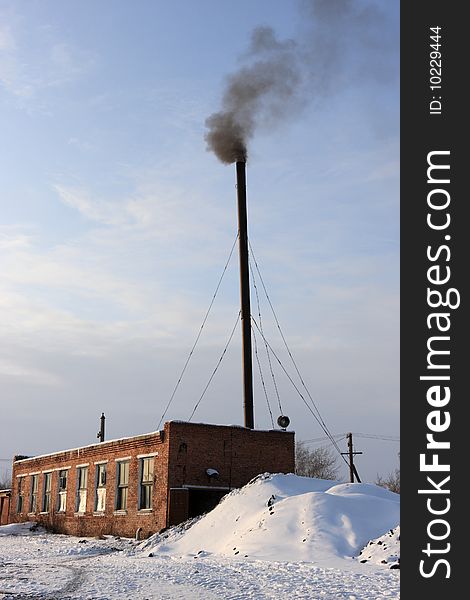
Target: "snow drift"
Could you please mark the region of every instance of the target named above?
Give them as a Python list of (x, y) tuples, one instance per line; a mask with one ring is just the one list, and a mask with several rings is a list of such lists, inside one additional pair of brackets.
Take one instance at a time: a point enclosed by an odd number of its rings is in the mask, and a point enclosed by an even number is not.
[(361, 550), (358, 559), (361, 563), (371, 563), (379, 565), (387, 565), (392, 569), (400, 569), (400, 526), (395, 527), (382, 536), (369, 542), (366, 547)]
[(356, 557), (369, 541), (382, 535), (397, 525), (399, 521), (399, 495), (371, 484), (348, 484), (297, 476), (292, 474), (263, 474), (242, 488), (227, 495), (216, 508), (192, 524), (189, 528), (183, 527), (149, 539), (142, 547), (154, 554), (188, 555), (201, 556), (213, 554), (281, 561), (306, 561), (331, 567), (338, 560)]

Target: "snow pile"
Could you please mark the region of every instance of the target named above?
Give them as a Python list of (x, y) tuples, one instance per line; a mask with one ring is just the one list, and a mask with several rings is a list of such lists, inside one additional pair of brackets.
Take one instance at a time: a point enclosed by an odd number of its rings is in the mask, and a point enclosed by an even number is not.
[(16, 523), (0, 526), (0, 536), (27, 536), (35, 534), (39, 535), (45, 533), (45, 529), (39, 526), (34, 522), (27, 522), (25, 523)]
[(366, 547), (361, 550), (358, 559), (362, 564), (368, 562), (379, 565), (386, 565), (392, 569), (400, 569), (400, 527), (398, 526), (391, 530), (379, 538), (369, 541)]
[(170, 543), (174, 542), (183, 536), (187, 530), (200, 520), (204, 516), (198, 516), (185, 521), (178, 525), (173, 526), (159, 533), (155, 534), (143, 541), (139, 543), (138, 548), (140, 550), (150, 551), (149, 555), (153, 556), (152, 550), (164, 543)]
[[(9, 534), (0, 526), (0, 583), (0, 599), (9, 600), (17, 599), (118, 600), (126, 599), (139, 600), (175, 599), (182, 600), (272, 600), (288, 598), (292, 600), (397, 600), (400, 596), (400, 571), (373, 564), (362, 564), (357, 560), (341, 561), (341, 568), (328, 568), (309, 562), (270, 562), (238, 556), (228, 557), (214, 554), (195, 560), (192, 555), (180, 557), (163, 553), (150, 557), (139, 549), (135, 540), (126, 540), (110, 536), (104, 539), (82, 538), (48, 533), (30, 532), (23, 535)], [(111, 544), (115, 551), (110, 552)]]
[(341, 565), (342, 559), (355, 557), (366, 544), (397, 525), (399, 521), (399, 496), (387, 490), (371, 484), (347, 484), (292, 475), (266, 474), (256, 478), (244, 487), (227, 495), (216, 508), (197, 521), (186, 530), (180, 528), (176, 535), (154, 537), (147, 541), (145, 549), (155, 555), (168, 554), (179, 556), (206, 556), (212, 554), (279, 561), (305, 561), (328, 566)]

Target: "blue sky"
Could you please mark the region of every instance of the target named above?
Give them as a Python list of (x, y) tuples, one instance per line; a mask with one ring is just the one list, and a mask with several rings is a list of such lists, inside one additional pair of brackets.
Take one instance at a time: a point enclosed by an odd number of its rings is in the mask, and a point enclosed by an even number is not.
[[(108, 415), (108, 437), (131, 435), (155, 429), (202, 321), (236, 233), (235, 173), (206, 150), (204, 119), (219, 109), (226, 76), (238, 68), (255, 26), (272, 26), (280, 40), (292, 37), (308, 45), (320, 31), (307, 16), (308, 2), (144, 1), (138, 3), (46, 0), (0, 3), (0, 206), (0, 315), (0, 382), (3, 392), (0, 456), (41, 453), (94, 442), (102, 410)], [(309, 66), (316, 77), (302, 110), (275, 126), (260, 127), (249, 146), (248, 191), (250, 238), (281, 325), (311, 391), (331, 431), (398, 435), (398, 330), (399, 174), (398, 2), (356, 2), (351, 3), (358, 18), (350, 24), (364, 44), (335, 43), (341, 66), (331, 63), (328, 91), (322, 90), (316, 57), (311, 55)], [(238, 310), (238, 274), (235, 254), (197, 350), (169, 412), (169, 418), (187, 419), (222, 351)], [(195, 417), (198, 421), (242, 423), (240, 344), (238, 333)], [(397, 463), (397, 444), (362, 440), (358, 469), (367, 480), (393, 469)], [(323, 435), (281, 373), (277, 372), (283, 406), (300, 440)], [(271, 427), (265, 400), (256, 375), (255, 418), (258, 428)], [(264, 304), (266, 334), (287, 364), (279, 338)], [(371, 5), (380, 11), (381, 18), (371, 19)], [(270, 396), (275, 416), (277, 400)]]

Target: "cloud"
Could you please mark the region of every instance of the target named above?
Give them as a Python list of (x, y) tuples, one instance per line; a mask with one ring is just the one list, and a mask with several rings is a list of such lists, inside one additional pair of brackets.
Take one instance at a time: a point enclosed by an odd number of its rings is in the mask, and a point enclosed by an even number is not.
[(95, 58), (92, 54), (85, 50), (77, 48), (63, 41), (51, 39), (49, 31), (43, 28), (49, 34), (30, 38), (25, 42), (24, 33), (18, 24), (22, 21), (18, 20), (15, 28), (9, 25), (0, 26), (0, 87), (19, 102), (17, 106), (30, 110), (35, 109), (45, 110), (44, 98), (39, 99), (49, 88), (60, 87), (77, 81), (91, 71), (96, 63)]
[(141, 243), (163, 245), (173, 244), (171, 260), (177, 260), (189, 243), (192, 252), (207, 258), (214, 257), (213, 251), (207, 247), (212, 244), (220, 245), (221, 237), (226, 245), (227, 229), (231, 235), (236, 233), (235, 211), (231, 212), (204, 191), (204, 187), (193, 187), (195, 160), (167, 162), (163, 159), (160, 163), (144, 168), (122, 166), (121, 176), (127, 193), (109, 192), (103, 197), (94, 190), (58, 182), (52, 186), (62, 203), (78, 212), (90, 222), (88, 237), (100, 245), (113, 245), (122, 246), (124, 240), (132, 245)]
[[(0, 245), (3, 250), (0, 289), (0, 310), (2, 315), (9, 315), (1, 327), (0, 339), (3, 347), (10, 347), (12, 343), (20, 343), (26, 348), (41, 350), (46, 346), (69, 355), (86, 355), (103, 356), (120, 346), (129, 347), (138, 342), (168, 347), (181, 344), (181, 333), (195, 332), (205, 309), (197, 305), (176, 286), (171, 285), (175, 261), (158, 255), (159, 238), (153, 239), (150, 233), (119, 224), (107, 226), (108, 236), (103, 239), (102, 219), (109, 223), (106, 211), (101, 214), (80, 196), (71, 194), (73, 207), (99, 218), (97, 228), (58, 245), (49, 246), (46, 239), (36, 238), (16, 228), (0, 236)], [(211, 335), (217, 339), (226, 334), (222, 326), (220, 333), (215, 325)], [(203, 302), (208, 301), (210, 291), (203, 293)], [(187, 256), (180, 265), (187, 266)], [(215, 259), (216, 264), (221, 268), (220, 261)]]
[(57, 184), (53, 186), (61, 201), (66, 205), (76, 210), (87, 219), (108, 225), (122, 225), (128, 222), (126, 211), (121, 209), (118, 204), (109, 202), (92, 199), (90, 195), (84, 190)]
[(95, 146), (91, 143), (88, 141), (75, 137), (70, 137), (67, 143), (67, 144), (71, 146), (73, 146), (85, 152), (89, 152), (90, 151), (95, 150)]
[(23, 98), (31, 96), (33, 92), (33, 85), (29, 82), (25, 80), (24, 71), (24, 67), (19, 59), (17, 52), (17, 44), (11, 29), (6, 26), (0, 27), (0, 88), (2, 87), (9, 93), (15, 96)]
[(23, 233), (16, 233), (11, 231), (7, 231), (0, 229), (0, 250), (9, 251), (15, 249), (24, 249), (30, 247), (32, 243), (32, 238), (30, 235)]
[(45, 72), (42, 78), (38, 81), (38, 85), (42, 88), (62, 86), (77, 81), (90, 72), (94, 67), (96, 63), (95, 57), (91, 54), (83, 49), (74, 47), (67, 43), (63, 42), (53, 43), (48, 49), (48, 55), (43, 66)]
[(389, 160), (389, 161), (379, 165), (374, 169), (370, 173), (368, 177), (365, 181), (372, 181), (391, 180), (395, 178), (400, 171), (400, 164), (398, 160)]
[[(188, 209), (188, 202), (184, 198), (184, 194), (174, 188), (156, 182), (151, 186), (146, 185), (144, 189), (136, 188), (130, 196), (111, 199), (98, 198), (94, 193), (78, 188), (57, 184), (53, 186), (63, 204), (75, 210), (86, 219), (94, 223), (97, 228), (95, 232), (91, 231), (91, 236), (96, 238), (98, 236), (109, 243), (119, 244), (119, 237), (122, 243), (123, 235), (130, 241), (145, 240), (149, 242), (152, 238), (159, 241), (181, 240), (190, 229), (195, 231), (194, 224), (191, 220), (192, 211)], [(104, 226), (110, 227), (105, 234), (100, 226)]]
[[(209, 199), (199, 202), (183, 172), (182, 183), (172, 183), (157, 172), (136, 174), (129, 194), (117, 199), (96, 199), (95, 192), (61, 184), (54, 187), (58, 200), (86, 218), (86, 227), (74, 237), (67, 236), (62, 243), (50, 245), (44, 237), (19, 226), (2, 231), (4, 243), (2, 279), (0, 289), (0, 314), (8, 316), (0, 329), (0, 345), (9, 350), (0, 366), (0, 378), (7, 393), (16, 398), (28, 414), (34, 414), (37, 398), (55, 420), (67, 399), (67, 410), (77, 424), (76, 445), (83, 443), (83, 432), (90, 430), (90, 415), (105, 410), (116, 437), (155, 428), (193, 342), (232, 241), (226, 233), (227, 218)], [(343, 419), (344, 403), (355, 403), (357, 419), (396, 422), (397, 325), (397, 294), (378, 277), (385, 264), (388, 271), (393, 258), (384, 263), (384, 255), (329, 255), (329, 239), (321, 240), (319, 256), (303, 252), (294, 226), (283, 238), (264, 239), (257, 257), (283, 329), (300, 369), (328, 424), (342, 430), (360, 427)], [(171, 410), (171, 418), (187, 418), (223, 348), (238, 307), (236, 260), (232, 262), (230, 294), (219, 297)], [(198, 421), (241, 422), (240, 353), (238, 334), (197, 414)], [(301, 438), (311, 435), (305, 410), (283, 373), (274, 364), (282, 402)], [(265, 335), (293, 374), (275, 326), (263, 307)], [(259, 427), (270, 427), (264, 399), (256, 388), (256, 421)], [(68, 432), (62, 440), (55, 438), (51, 451), (69, 443)], [(33, 449), (43, 448), (44, 440), (32, 438)], [(19, 449), (29, 451), (29, 440)], [(257, 312), (253, 295), (252, 313)]]
[(13, 36), (9, 27), (5, 26), (0, 26), (0, 51), (11, 51), (15, 49), (16, 45)]
[(62, 382), (61, 378), (55, 374), (38, 369), (34, 367), (22, 365), (20, 364), (6, 359), (0, 358), (0, 378), (10, 378), (18, 380), (19, 383), (26, 383), (27, 385), (44, 386), (60, 386)]
[[(3, 456), (18, 451), (50, 451), (94, 441), (101, 410), (107, 412), (110, 437), (140, 433), (157, 425), (196, 336), (236, 234), (236, 199), (234, 170), (220, 166), (204, 148), (204, 118), (212, 109), (214, 89), (209, 79), (189, 78), (178, 68), (155, 79), (155, 70), (135, 69), (147, 46), (128, 56), (122, 75), (133, 83), (123, 87), (115, 62), (133, 39), (126, 28), (115, 31), (104, 53), (98, 30), (86, 38), (99, 60), (75, 36), (64, 37), (64, 19), (53, 16), (50, 28), (28, 18), (7, 21), (0, 34), (0, 93), (2, 103), (36, 112), (61, 106), (53, 121), (34, 114), (20, 141), (26, 152), (20, 175), (30, 174), (17, 188), (4, 214), (15, 221), (36, 220), (34, 228), (19, 224), (0, 230), (0, 379), (7, 406), (2, 414), (7, 431), (0, 441)], [(250, 235), (272, 301), (293, 354), (329, 426), (337, 431), (361, 430), (372, 422), (378, 431), (397, 426), (398, 333), (396, 227), (396, 138), (391, 140), (391, 116), (379, 111), (388, 137), (375, 138), (369, 131), (369, 88), (360, 87), (341, 103), (339, 98), (277, 136), (258, 136), (248, 170)], [(220, 355), (237, 314), (239, 298), (236, 250), (200, 341), (168, 416), (187, 419)], [(225, 423), (242, 422), (240, 338), (239, 331), (196, 415), (197, 420)], [(281, 369), (274, 365), (283, 405), (300, 439), (315, 437), (315, 425)], [(290, 362), (264, 300), (263, 321), (268, 339), (287, 366)], [(255, 385), (256, 426), (271, 427), (260, 382)], [(47, 150), (39, 159), (33, 148), (38, 142)], [(252, 313), (257, 314), (256, 299), (252, 296)], [(99, 66), (101, 76), (89, 78)]]

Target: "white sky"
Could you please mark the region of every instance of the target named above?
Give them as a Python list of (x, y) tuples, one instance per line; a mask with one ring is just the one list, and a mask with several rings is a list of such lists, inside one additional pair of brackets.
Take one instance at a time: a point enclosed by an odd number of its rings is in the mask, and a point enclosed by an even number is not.
[[(309, 36), (302, 4), (243, 0), (236, 4), (212, 0), (167, 2), (145, 0), (138, 3), (47, 0), (20, 2), (0, 2), (0, 205), (0, 383), (2, 392), (0, 458), (8, 458), (15, 453), (38, 454), (94, 442), (102, 410), (107, 414), (107, 438), (132, 435), (155, 430), (198, 331), (236, 234), (235, 173), (205, 150), (205, 117), (219, 109), (225, 76), (237, 68), (254, 26), (271, 25), (280, 38)], [(331, 66), (329, 93), (313, 94), (304, 110), (278, 127), (260, 129), (249, 148), (248, 187), (250, 237), (281, 326), (330, 431), (399, 435), (398, 325), (398, 193), (399, 175), (398, 2), (372, 2), (383, 10), (383, 18), (374, 20), (365, 11), (361, 54), (345, 43), (333, 46), (346, 57), (343, 70)], [(187, 419), (220, 355), (238, 312), (238, 274), (235, 254), (197, 350), (167, 417)], [(243, 423), (239, 332), (194, 418), (200, 422)], [(391, 471), (398, 463), (396, 443), (358, 439), (358, 470), (365, 480)], [(300, 440), (323, 435), (282, 373), (276, 371), (282, 404)], [(264, 396), (256, 376), (255, 421), (259, 428), (271, 427)], [(265, 304), (263, 308), (267, 337), (289, 365)], [(280, 411), (271, 388), (271, 402), (275, 419)], [(370, 3), (354, 0), (357, 11)]]

